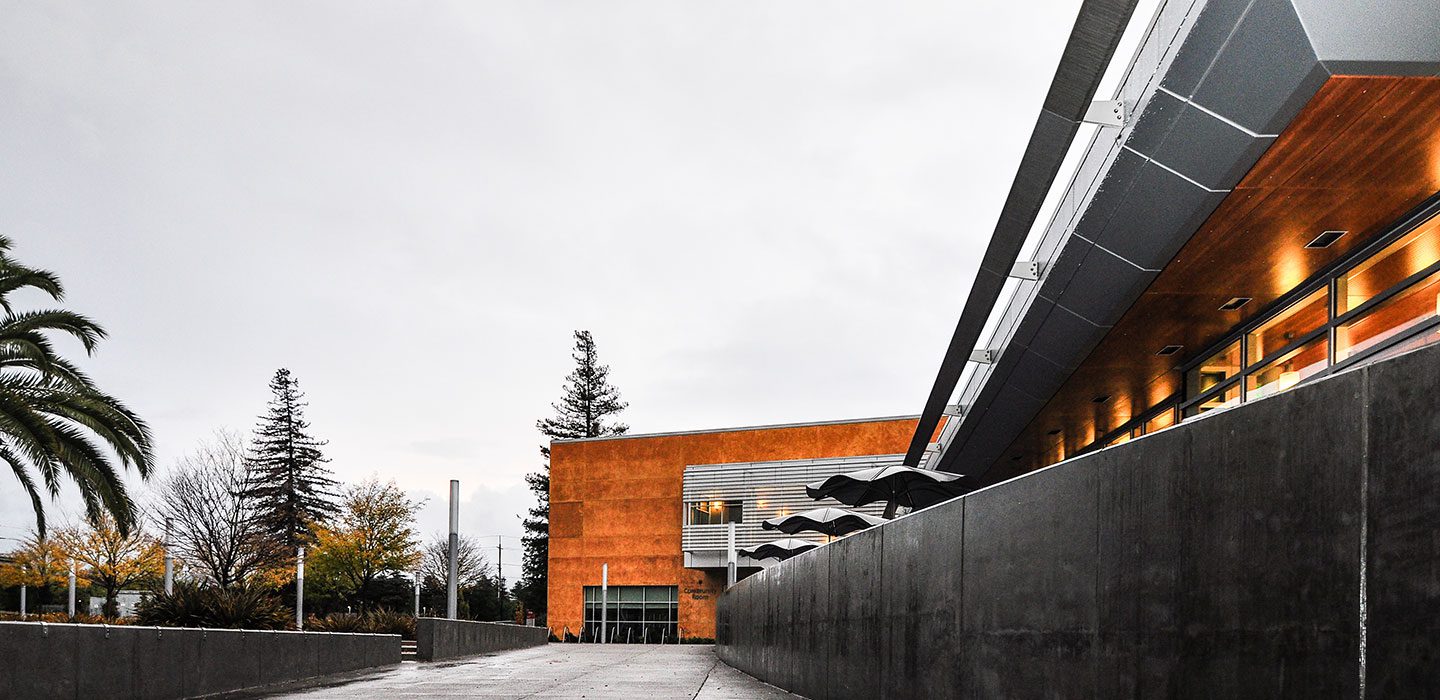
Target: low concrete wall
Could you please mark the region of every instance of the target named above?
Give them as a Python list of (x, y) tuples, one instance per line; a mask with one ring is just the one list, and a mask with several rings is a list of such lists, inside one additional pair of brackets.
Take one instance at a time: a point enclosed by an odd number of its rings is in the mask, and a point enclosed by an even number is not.
[(1428, 348), (1189, 423), (1003, 483), (814, 550), (742, 581), (718, 600), (719, 654), (727, 663), (773, 684), (813, 698), (926, 697), (1440, 697), (1440, 426), (1440, 348)]
[(422, 617), (417, 620), (417, 655), (420, 660), (429, 661), (542, 645), (547, 643), (549, 636), (548, 628), (524, 626), (505, 623), (472, 621)]
[(0, 623), (0, 696), (11, 698), (182, 698), (227, 692), (400, 662), (400, 637), (396, 635), (174, 628), (11, 622)]

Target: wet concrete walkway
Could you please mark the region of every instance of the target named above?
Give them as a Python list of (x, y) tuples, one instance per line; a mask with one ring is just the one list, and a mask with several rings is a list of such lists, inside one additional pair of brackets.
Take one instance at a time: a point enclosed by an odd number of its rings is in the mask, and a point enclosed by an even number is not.
[(267, 693), (264, 697), (311, 698), (428, 698), (432, 697), (648, 699), (727, 700), (796, 700), (794, 696), (720, 663), (710, 645), (653, 646), (552, 644), (540, 647), (437, 663), (406, 662), (396, 667), (327, 678)]

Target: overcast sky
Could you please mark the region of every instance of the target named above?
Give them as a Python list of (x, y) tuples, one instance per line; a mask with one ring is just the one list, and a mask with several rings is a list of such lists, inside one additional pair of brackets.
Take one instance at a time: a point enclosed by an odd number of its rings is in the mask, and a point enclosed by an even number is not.
[[(249, 431), (268, 398), (266, 383), (277, 367), (291, 368), (309, 396), (309, 417), (342, 480), (379, 474), (430, 500), (421, 530), (443, 531), (446, 481), (462, 480), (464, 528), (471, 534), (520, 534), (518, 514), (531, 502), (521, 477), (540, 464), (535, 420), (547, 414), (570, 367), (571, 330), (590, 328), (630, 408), (623, 417), (636, 433), (916, 413), (920, 410), (1074, 19), (1080, 0), (999, 3), (786, 1), (259, 3), (6, 2), (0, 7), (0, 231), (13, 238), (18, 259), (59, 272), (68, 287), (67, 307), (99, 319), (112, 335), (83, 367), (152, 423), (163, 467), (221, 426)], [(34, 521), (16, 482), (0, 473), (0, 536), (17, 536)]]

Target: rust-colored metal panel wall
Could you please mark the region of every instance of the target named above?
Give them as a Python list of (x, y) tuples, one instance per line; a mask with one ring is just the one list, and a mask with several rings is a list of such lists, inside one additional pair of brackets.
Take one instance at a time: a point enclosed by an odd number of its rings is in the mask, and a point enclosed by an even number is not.
[(724, 584), (723, 574), (684, 568), (681, 547), (683, 517), (682, 478), (686, 465), (877, 455), (903, 452), (917, 424), (914, 417), (682, 434), (554, 442), (551, 447), (551, 536), (549, 554), (548, 625), (559, 636), (567, 629), (576, 633), (583, 625), (583, 586), (601, 584), (601, 564), (609, 563), (609, 585), (677, 585), (680, 593), (679, 626), (684, 637), (714, 637), (714, 602)]

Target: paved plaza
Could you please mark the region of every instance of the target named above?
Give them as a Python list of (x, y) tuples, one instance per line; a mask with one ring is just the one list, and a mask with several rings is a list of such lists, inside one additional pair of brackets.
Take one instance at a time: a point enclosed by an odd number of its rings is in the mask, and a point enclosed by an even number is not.
[(624, 698), (718, 700), (782, 699), (793, 700), (798, 697), (769, 685), (719, 662), (711, 645), (660, 646), (551, 644), (544, 646), (438, 663), (405, 662), (397, 667), (343, 675), (286, 687), (282, 691), (248, 697), (322, 698), (416, 698), (439, 697), (522, 698)]

